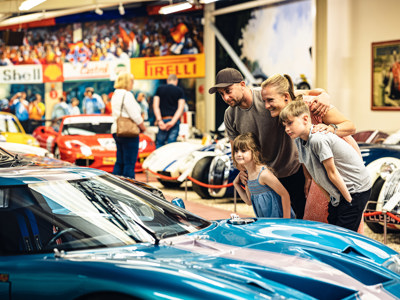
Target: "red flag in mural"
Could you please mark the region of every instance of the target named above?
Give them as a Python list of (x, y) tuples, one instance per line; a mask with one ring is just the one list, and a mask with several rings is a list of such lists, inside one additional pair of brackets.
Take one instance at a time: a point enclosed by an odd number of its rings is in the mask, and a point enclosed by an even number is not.
[(170, 29), (170, 33), (173, 39), (176, 43), (181, 43), (186, 33), (189, 31), (187, 27), (184, 23), (179, 23), (178, 25)]

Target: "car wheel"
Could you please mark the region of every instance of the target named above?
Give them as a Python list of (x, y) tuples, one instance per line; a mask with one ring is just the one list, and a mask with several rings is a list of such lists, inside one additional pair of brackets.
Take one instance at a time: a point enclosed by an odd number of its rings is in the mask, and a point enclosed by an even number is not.
[(54, 154), (54, 156), (56, 159), (60, 159), (61, 161), (61, 156), (60, 151), (57, 145), (55, 145)]
[(299, 82), (301, 83), (297, 84), (297, 89), (302, 90), (309, 90), (311, 89), (310, 85), (306, 82)]
[(182, 183), (182, 182), (166, 180), (158, 178), (158, 180), (164, 187), (173, 189), (175, 188), (179, 188)]
[[(192, 171), (192, 178), (193, 178), (203, 183), (208, 183), (209, 171), (212, 160), (215, 157), (205, 157), (201, 159), (195, 164), (195, 165)], [(202, 198), (206, 199), (211, 198), (208, 188), (206, 187), (201, 186), (193, 182), (192, 185), (193, 190)]]
[[(374, 183), (371, 190), (370, 200), (373, 201), (377, 201), (383, 185), (386, 181), (381, 177), (379, 177)], [(384, 228), (381, 224), (373, 222), (365, 222), (370, 229), (375, 233), (383, 233), (384, 229)], [(374, 207), (370, 206), (366, 208), (375, 210), (376, 208), (376, 204), (372, 204), (374, 205)]]

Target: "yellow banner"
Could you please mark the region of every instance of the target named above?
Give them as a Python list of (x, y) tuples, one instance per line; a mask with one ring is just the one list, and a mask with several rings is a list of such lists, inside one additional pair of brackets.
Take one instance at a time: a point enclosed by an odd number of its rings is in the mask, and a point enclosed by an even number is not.
[(134, 75), (135, 79), (166, 79), (171, 74), (176, 74), (178, 78), (198, 78), (205, 77), (205, 56), (203, 52), (202, 54), (186, 55), (167, 56), (155, 57), (133, 58), (130, 59), (131, 63), (131, 73)]

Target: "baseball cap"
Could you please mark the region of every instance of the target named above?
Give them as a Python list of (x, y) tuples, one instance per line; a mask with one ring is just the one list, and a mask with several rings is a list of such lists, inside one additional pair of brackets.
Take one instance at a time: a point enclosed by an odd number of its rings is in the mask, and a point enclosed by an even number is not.
[(239, 83), (244, 80), (242, 74), (237, 70), (233, 68), (226, 68), (219, 71), (216, 76), (216, 84), (212, 87), (209, 89), (209, 93), (212, 94), (216, 92), (218, 88), (223, 88), (231, 85), (235, 83)]

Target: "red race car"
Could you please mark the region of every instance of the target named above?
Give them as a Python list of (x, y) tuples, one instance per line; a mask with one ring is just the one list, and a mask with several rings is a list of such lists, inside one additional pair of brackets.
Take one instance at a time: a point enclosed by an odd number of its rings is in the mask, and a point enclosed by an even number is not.
[[(65, 116), (51, 126), (39, 126), (34, 130), (33, 135), (39, 142), (40, 146), (55, 154), (55, 157), (75, 164), (79, 166), (85, 166), (100, 169), (111, 173), (116, 160), (116, 145), (111, 133), (111, 126), (113, 122), (113, 118), (108, 115), (75, 115)], [(139, 150), (138, 159), (135, 168), (136, 173), (142, 171), (142, 162), (151, 152), (155, 150), (155, 143), (150, 137), (144, 134), (140, 134)]]

